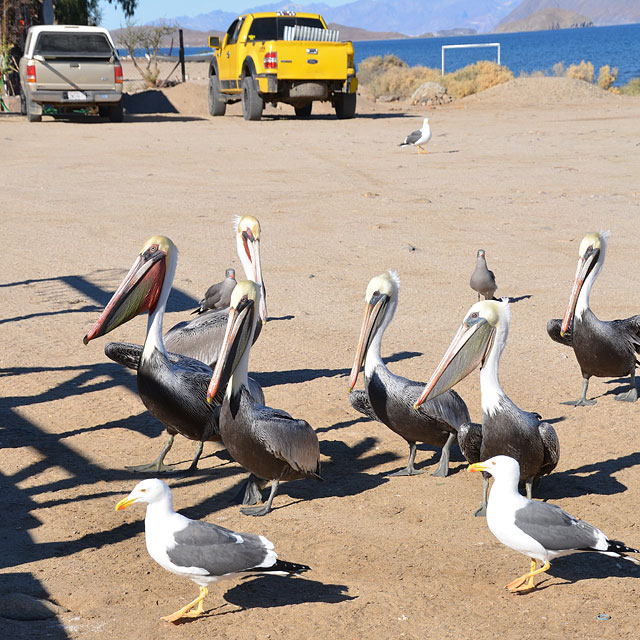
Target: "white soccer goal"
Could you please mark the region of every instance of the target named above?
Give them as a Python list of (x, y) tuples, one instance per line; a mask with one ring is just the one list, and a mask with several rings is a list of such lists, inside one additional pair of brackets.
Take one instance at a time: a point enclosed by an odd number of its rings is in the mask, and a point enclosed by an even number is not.
[(444, 75), (445, 71), (445, 49), (468, 48), (491, 47), (497, 47), (497, 64), (499, 65), (501, 60), (500, 53), (500, 43), (480, 43), (476, 44), (465, 44), (447, 45), (443, 45), (441, 49), (441, 74)]

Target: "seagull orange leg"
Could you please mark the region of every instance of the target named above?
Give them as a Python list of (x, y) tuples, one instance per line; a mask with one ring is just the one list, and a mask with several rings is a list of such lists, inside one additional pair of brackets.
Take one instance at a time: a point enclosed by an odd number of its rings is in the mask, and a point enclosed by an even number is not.
[[(208, 593), (207, 587), (202, 587), (201, 585), (199, 596), (191, 602), (181, 609), (170, 615), (160, 618), (169, 622), (174, 622), (183, 617), (196, 617), (200, 615), (204, 612), (203, 601)], [(190, 611), (197, 606), (196, 611)]]
[(536, 569), (536, 560), (531, 558), (531, 568), (530, 572), (513, 581), (505, 586), (510, 592), (515, 593), (527, 592), (535, 588), (533, 576), (547, 571), (550, 567), (549, 562), (546, 562), (543, 567)]

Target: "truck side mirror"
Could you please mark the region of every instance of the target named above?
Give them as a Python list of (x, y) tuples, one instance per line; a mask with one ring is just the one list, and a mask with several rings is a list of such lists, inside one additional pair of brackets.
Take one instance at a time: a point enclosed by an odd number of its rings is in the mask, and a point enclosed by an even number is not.
[(219, 36), (209, 36), (208, 42), (210, 48), (220, 48), (220, 40)]

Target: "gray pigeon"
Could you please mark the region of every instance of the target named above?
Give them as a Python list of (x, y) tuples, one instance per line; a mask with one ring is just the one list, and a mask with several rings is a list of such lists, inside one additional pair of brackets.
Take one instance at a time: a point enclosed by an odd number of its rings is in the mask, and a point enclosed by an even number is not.
[(494, 273), (488, 269), (486, 262), (485, 253), (484, 249), (479, 249), (477, 253), (477, 262), (470, 279), (470, 287), (478, 293), (478, 302), (481, 298), (479, 296), (483, 295), (485, 299), (495, 299), (494, 295), (497, 288)]

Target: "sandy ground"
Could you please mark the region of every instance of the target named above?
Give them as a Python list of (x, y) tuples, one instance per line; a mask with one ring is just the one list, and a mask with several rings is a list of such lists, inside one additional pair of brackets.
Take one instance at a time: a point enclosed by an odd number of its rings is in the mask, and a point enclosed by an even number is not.
[[(396, 145), (421, 123), (424, 111), (404, 104), (375, 105), (362, 99), (356, 120), (337, 121), (326, 107), (308, 121), (295, 120), (291, 109), (268, 109), (262, 122), (244, 122), (236, 105), (224, 118), (209, 118), (201, 83), (166, 91), (178, 113), (127, 115), (122, 125), (90, 118), (29, 123), (21, 117), (1, 117), (3, 250), (2, 255), (1, 456), (0, 591), (44, 597), (61, 606), (55, 619), (12, 621), (13, 609), (0, 597), (0, 628), (7, 638), (131, 639), (404, 638), (637, 638), (638, 566), (587, 553), (558, 559), (534, 593), (514, 597), (502, 586), (527, 570), (527, 558), (500, 545), (474, 513), (482, 486), (457, 453), (449, 478), (386, 476), (406, 463), (407, 444), (383, 425), (363, 418), (350, 408), (346, 391), (369, 279), (391, 267), (402, 277), (399, 309), (382, 345), (394, 371), (417, 381), (428, 379), (476, 295), (467, 285), (478, 247), (484, 248), (502, 294), (518, 299), (501, 369), (503, 388), (519, 406), (553, 420), (562, 446), (558, 470), (543, 482), (538, 493), (633, 546), (640, 545), (639, 407), (613, 401), (624, 381), (593, 379), (590, 390), (598, 405), (576, 409), (559, 404), (580, 394), (580, 373), (573, 354), (545, 336), (546, 320), (563, 314), (575, 268), (579, 241), (587, 230), (612, 229), (607, 261), (592, 295), (592, 309), (603, 319), (626, 317), (639, 311), (637, 229), (640, 212), (640, 100), (601, 94), (566, 80), (529, 79), (429, 112), (434, 133), (427, 156)], [(181, 250), (167, 326), (185, 317), (199, 296), (233, 264), (237, 268), (231, 218), (244, 212), (258, 215), (263, 227), (262, 255), (271, 319), (252, 352), (250, 364), (270, 404), (309, 421), (320, 439), (325, 482), (299, 481), (284, 484), (271, 514), (259, 520), (243, 516), (232, 500), (246, 473), (210, 443), (195, 477), (170, 479), (176, 507), (192, 517), (269, 537), (283, 558), (313, 566), (305, 578), (251, 578), (212, 587), (204, 617), (176, 626), (159, 620), (197, 595), (196, 585), (164, 571), (148, 557), (144, 543), (142, 506), (116, 514), (114, 506), (140, 478), (123, 467), (151, 460), (164, 442), (163, 427), (145, 411), (135, 391), (135, 378), (105, 358), (103, 338), (85, 347), (81, 340), (151, 234), (168, 234)], [(475, 421), (481, 417), (478, 372), (457, 385)], [(138, 318), (110, 334), (116, 340), (143, 341), (146, 319)], [(167, 460), (183, 470), (193, 454), (194, 444), (179, 437)], [(430, 472), (439, 453), (421, 445), (417, 465)]]

